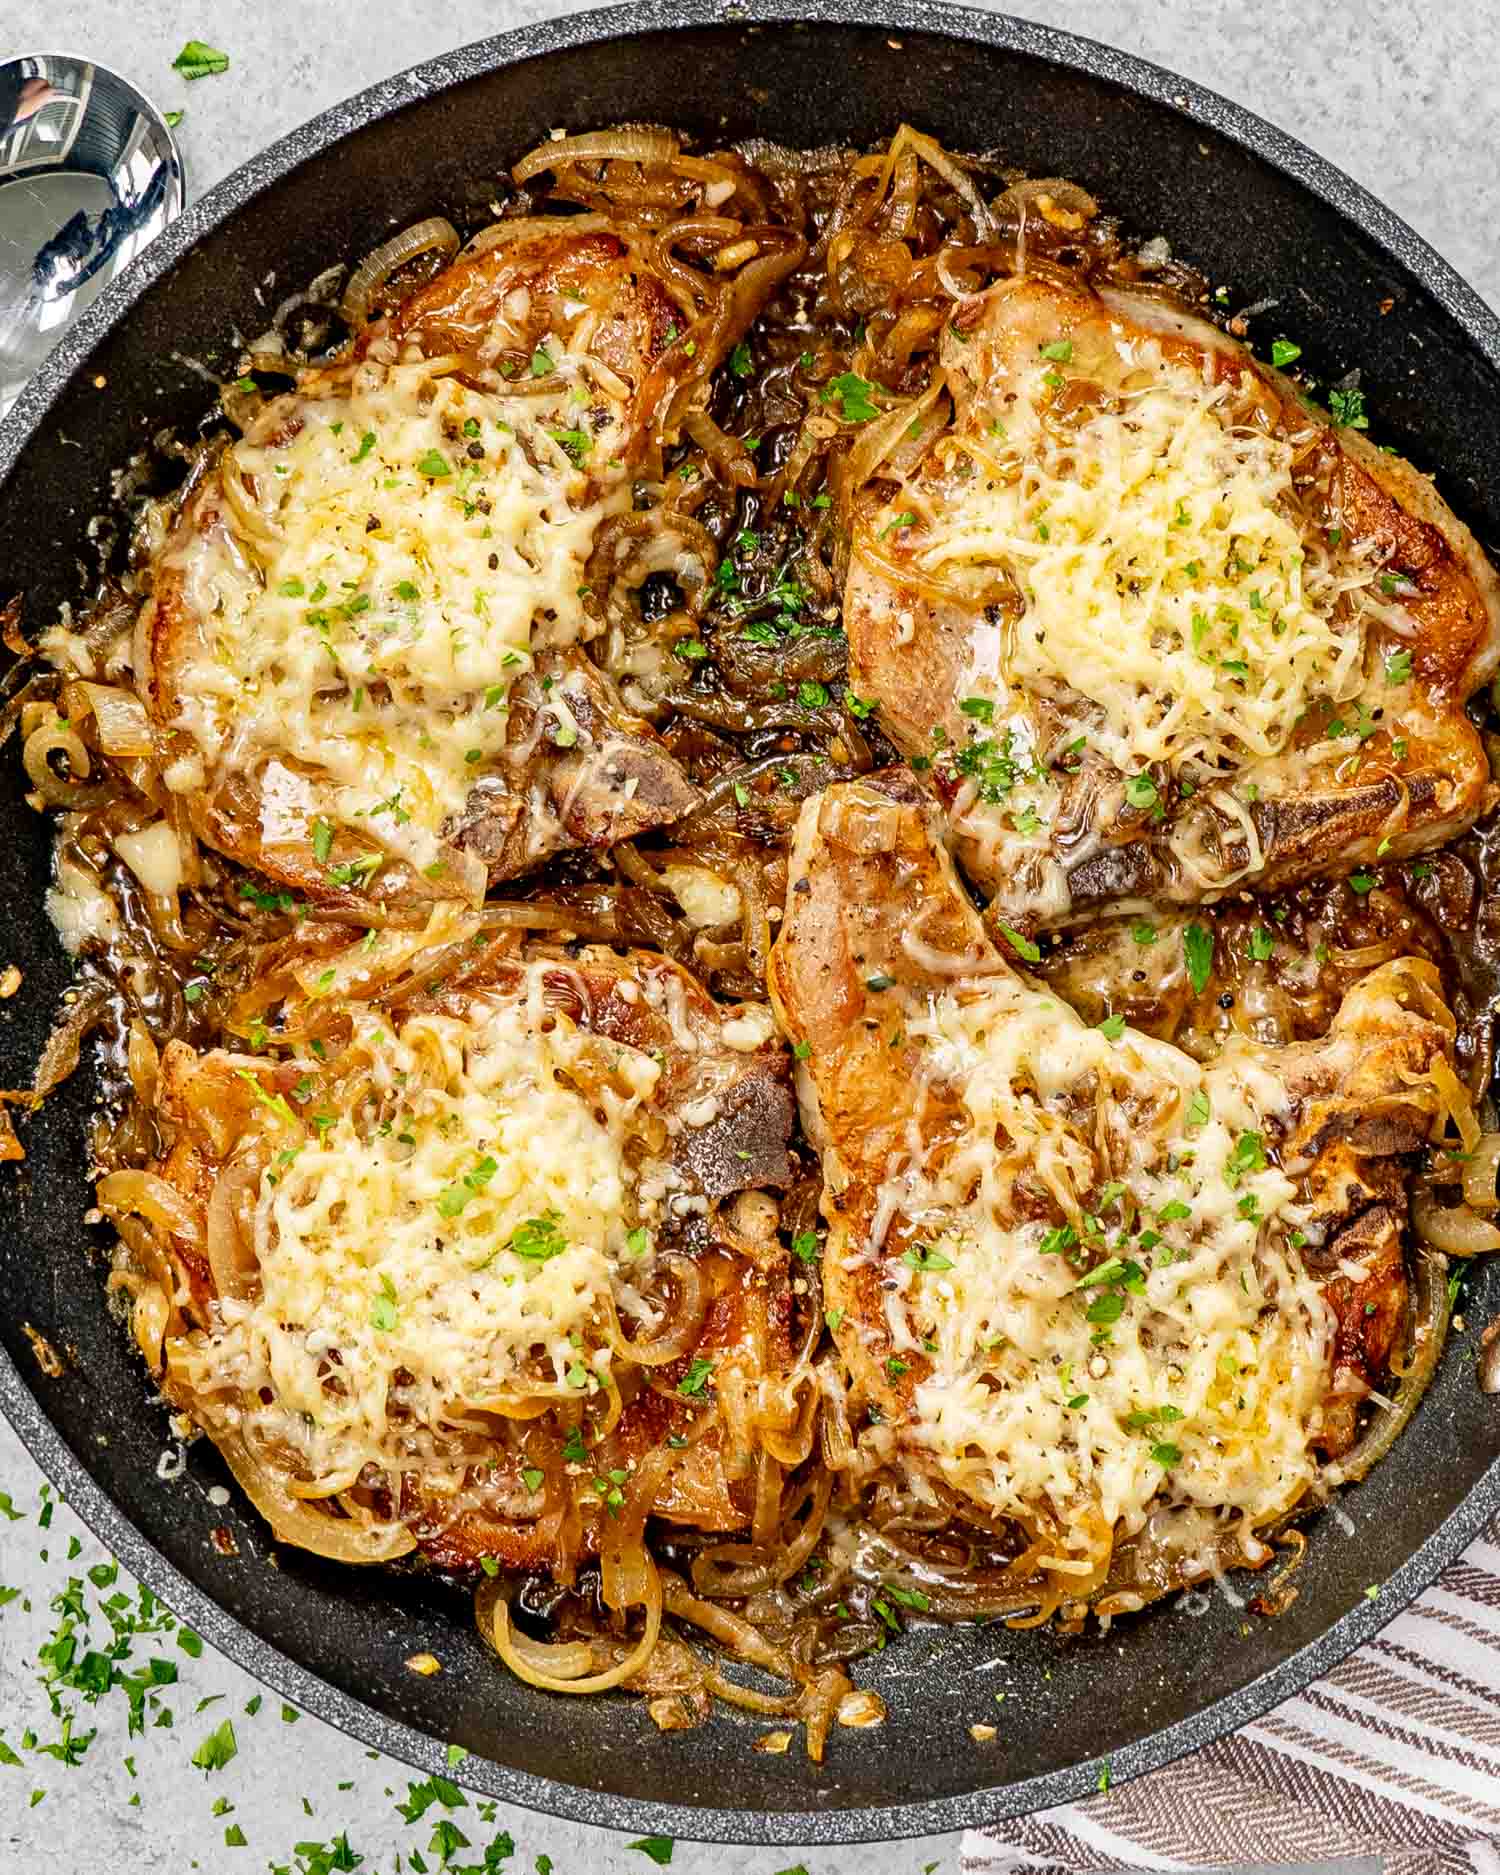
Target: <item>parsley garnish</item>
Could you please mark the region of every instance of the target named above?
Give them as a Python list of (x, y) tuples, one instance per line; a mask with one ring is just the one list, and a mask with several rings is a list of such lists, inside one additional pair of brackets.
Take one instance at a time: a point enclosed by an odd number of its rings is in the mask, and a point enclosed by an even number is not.
[(195, 81), (210, 75), (220, 75), (229, 68), (229, 55), (199, 40), (189, 39), (172, 62), (173, 69), (186, 80)]
[(195, 1767), (208, 1771), (223, 1769), (237, 1756), (238, 1748), (232, 1720), (226, 1719), (204, 1739), (192, 1756), (191, 1762)]
[(918, 1245), (906, 1251), (900, 1261), (907, 1267), (919, 1273), (938, 1272), (952, 1269), (954, 1265), (952, 1261), (936, 1249)]
[[(529, 1261), (545, 1262), (563, 1253), (568, 1248), (568, 1238), (561, 1228), (561, 1219), (555, 1211), (549, 1210), (540, 1217), (528, 1219), (514, 1233), (507, 1246), (516, 1256)], [(486, 1161), (490, 1165), (493, 1172), (493, 1161)]]
[(846, 372), (832, 379), (820, 392), (820, 401), (827, 405), (837, 401), (844, 421), (861, 424), (880, 415), (879, 407), (870, 399), (874, 386), (856, 373)]
[(1346, 389), (1335, 389), (1330, 392), (1329, 399), (1330, 413), (1336, 425), (1359, 430), (1367, 430), (1369, 426), (1365, 405), (1364, 395), (1361, 389), (1355, 387)]
[[(466, 1206), (489, 1182), (498, 1168), (498, 1162), (486, 1154), (459, 1182), (445, 1188), (439, 1195), (436, 1202), (438, 1212), (444, 1219), (459, 1216)], [(532, 1225), (543, 1220), (530, 1220), (517, 1233), (517, 1238)], [(514, 1238), (511, 1247), (516, 1247)]]
[(695, 1357), (675, 1390), (683, 1397), (695, 1397), (703, 1394), (714, 1372), (714, 1361), (701, 1357)]
[(1186, 928), (1183, 939), (1185, 959), (1191, 983), (1195, 993), (1201, 995), (1206, 988), (1212, 974), (1214, 941), (1212, 935), (1195, 922)]

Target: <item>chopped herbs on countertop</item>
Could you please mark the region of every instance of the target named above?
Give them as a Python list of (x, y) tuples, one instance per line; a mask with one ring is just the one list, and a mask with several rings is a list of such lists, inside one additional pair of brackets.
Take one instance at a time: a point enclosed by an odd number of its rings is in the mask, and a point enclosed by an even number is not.
[[(163, 1870), (315, 1875), (580, 1875), (597, 1865), (530, 1851), (499, 1823), (499, 1806), (439, 1772), (399, 1785), (373, 1783), (394, 1768), (374, 1750), (361, 1755), (381, 1767), (363, 1779), (335, 1775), (352, 1767), (353, 1745), (330, 1727), (296, 1745), (306, 1782), (284, 1783), (291, 1763), (276, 1716), (289, 1726), (303, 1717), (295, 1707), (246, 1689), (246, 1676), (108, 1557), (49, 1485), (43, 1484), (33, 1505), (22, 1492), (0, 1490), (0, 1578), (12, 1557), (35, 1569), (31, 1535), (38, 1528), (49, 1532), (48, 1594), (0, 1582), (0, 1627), (10, 1659), (36, 1661), (34, 1709), (0, 1728), (0, 1803), (10, 1796), (8, 1843), (35, 1855), (56, 1853), (55, 1803), (68, 1794), (65, 1778), (84, 1770), (101, 1809), (134, 1811), (151, 1832)], [(673, 1837), (649, 1834), (629, 1843), (611, 1839), (608, 1867), (622, 1870), (639, 1859), (709, 1875), (716, 1852), (706, 1848), (680, 1855)], [(253, 1811), (269, 1778), (277, 1793), (269, 1808), (280, 1833), (273, 1839)], [(233, 1712), (202, 1732), (189, 1721), (227, 1699)], [(927, 1599), (918, 1592), (888, 1585), (892, 1599), (919, 1610)], [(456, 1773), (471, 1754), (452, 1742), (446, 1748), (447, 1769)], [(152, 1789), (171, 1789), (172, 1801), (153, 1807)], [(186, 1767), (203, 1773), (203, 1783), (183, 1783)], [(824, 1875), (799, 1865), (779, 1875)], [(324, 1795), (312, 1783), (323, 1758)], [(25, 1674), (17, 1670), (11, 1684), (24, 1695)]]

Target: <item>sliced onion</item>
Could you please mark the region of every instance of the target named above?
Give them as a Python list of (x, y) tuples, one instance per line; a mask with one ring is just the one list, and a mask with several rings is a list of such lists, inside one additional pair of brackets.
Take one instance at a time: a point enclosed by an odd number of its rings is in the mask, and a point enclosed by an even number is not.
[(1466, 1204), (1477, 1210), (1493, 1211), (1500, 1207), (1500, 1194), (1497, 1190), (1497, 1181), (1500, 1177), (1500, 1131), (1483, 1134), (1462, 1168), (1463, 1193)]
[(574, 216), (526, 216), (499, 220), (479, 232), (462, 251), (465, 259), (503, 245), (513, 245), (526, 241), (543, 239), (555, 235), (566, 235), (570, 238), (603, 230), (611, 226), (610, 218), (602, 214), (587, 213)]
[[(23, 745), (23, 761), (28, 777), (36, 791), (49, 806), (65, 810), (73, 810), (102, 804), (108, 797), (108, 790), (101, 786), (85, 787), (93, 766), (87, 749), (78, 734), (55, 719), (32, 731)], [(60, 776), (52, 764), (57, 756), (65, 757), (69, 778)]]
[(1500, 1227), (1476, 1214), (1466, 1203), (1451, 1208), (1440, 1204), (1430, 1190), (1417, 1188), (1412, 1195), (1412, 1222), (1415, 1233), (1422, 1242), (1447, 1255), (1469, 1257), (1500, 1249)]
[(84, 693), (95, 718), (99, 746), (106, 755), (122, 757), (147, 757), (152, 754), (153, 744), (150, 726), (144, 706), (136, 696), (118, 686), (82, 683), (76, 687)]
[(96, 1192), (99, 1205), (107, 1211), (118, 1213), (135, 1212), (158, 1228), (180, 1236), (197, 1248), (203, 1241), (203, 1227), (193, 1203), (164, 1179), (147, 1171), (130, 1169), (109, 1173), (99, 1181)]
[(618, 1686), (645, 1667), (658, 1642), (662, 1613), (662, 1595), (660, 1575), (643, 1547), (638, 1546), (639, 1568), (635, 1573), (647, 1616), (639, 1642), (612, 1667), (598, 1672), (591, 1671), (594, 1651), (588, 1643), (544, 1644), (514, 1631), (509, 1616), (510, 1585), (497, 1579), (484, 1582), (477, 1591), (475, 1605), (476, 1624), (482, 1637), (521, 1680), (545, 1690), (578, 1694), (596, 1693)]
[(1387, 1454), (1410, 1421), (1436, 1373), (1445, 1345), (1452, 1311), (1444, 1260), (1431, 1249), (1418, 1247), (1413, 1272), (1413, 1305), (1409, 1360), (1401, 1376), (1395, 1401), (1375, 1412), (1352, 1451), (1325, 1469), (1324, 1479), (1330, 1486), (1359, 1481)]
[(64, 1007), (63, 1015), (50, 1034), (38, 1064), (33, 1087), (34, 1096), (40, 1101), (77, 1070), (83, 1038), (101, 1017), (109, 994), (102, 984), (93, 982), (80, 989), (74, 1001)]
[(858, 441), (850, 452), (849, 475), (851, 487), (861, 487), (902, 440), (913, 423), (921, 420), (946, 390), (946, 375), (940, 370), (934, 372), (931, 382), (919, 396), (904, 402), (861, 430)]
[(523, 157), (512, 169), (512, 178), (521, 185), (539, 174), (574, 162), (614, 160), (642, 163), (666, 162), (677, 155), (680, 146), (677, 136), (668, 130), (644, 126), (626, 126), (618, 129), (580, 134), (543, 143)]
[(373, 297), (399, 269), (421, 255), (438, 249), (450, 255), (457, 253), (461, 244), (457, 232), (444, 217), (430, 217), (405, 229), (379, 246), (360, 264), (346, 286), (339, 309), (342, 316), (356, 331), (366, 324)]
[(364, 1565), (394, 1561), (416, 1548), (415, 1538), (402, 1524), (368, 1524), (323, 1513), (298, 1500), (261, 1460), (251, 1453), (237, 1430), (211, 1434), (234, 1477), (279, 1540), (330, 1560)]
[(617, 1319), (612, 1323), (611, 1344), (623, 1360), (640, 1367), (665, 1365), (680, 1358), (697, 1344), (708, 1308), (708, 1300), (701, 1272), (693, 1259), (685, 1256), (669, 1256), (662, 1260), (665, 1270), (674, 1279), (675, 1289), (661, 1326), (649, 1341), (632, 1341), (623, 1335)]
[(258, 1155), (231, 1163), (216, 1179), (207, 1209), (206, 1226), (206, 1250), (218, 1297), (248, 1301), (257, 1290), (259, 1270), (251, 1232), (247, 1227), (264, 1168)]

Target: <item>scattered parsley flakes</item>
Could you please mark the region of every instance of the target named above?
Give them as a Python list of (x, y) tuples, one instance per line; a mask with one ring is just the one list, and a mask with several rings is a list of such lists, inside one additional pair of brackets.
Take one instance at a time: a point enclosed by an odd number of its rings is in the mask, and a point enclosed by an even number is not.
[(191, 1758), (191, 1764), (207, 1772), (223, 1769), (238, 1755), (238, 1748), (232, 1720), (226, 1719), (203, 1740)]
[(837, 402), (844, 422), (860, 423), (872, 420), (880, 414), (879, 406), (872, 401), (873, 385), (856, 373), (846, 372), (834, 378), (820, 391), (820, 401), (826, 405)]
[[(555, 1211), (549, 1210), (540, 1217), (528, 1219), (514, 1233), (507, 1246), (516, 1256), (528, 1261), (545, 1262), (563, 1253), (568, 1248), (568, 1239), (561, 1227), (561, 1218)], [(493, 1172), (493, 1161), (483, 1161), (490, 1165)]]
[(1212, 973), (1214, 941), (1212, 934), (1194, 922), (1185, 929), (1183, 939), (1184, 953), (1190, 980), (1195, 993), (1201, 995), (1207, 987)]
[(1271, 356), (1272, 365), (1279, 369), (1284, 369), (1302, 356), (1302, 348), (1294, 342), (1277, 337), (1272, 343)]
[(196, 81), (211, 75), (219, 75), (228, 70), (230, 62), (229, 55), (199, 40), (189, 39), (172, 62), (172, 68), (187, 81)]
[(950, 1259), (934, 1248), (918, 1245), (906, 1251), (900, 1260), (906, 1267), (918, 1273), (939, 1272), (952, 1269), (954, 1265)]
[(643, 1854), (659, 1866), (665, 1867), (671, 1863), (675, 1845), (673, 1838), (662, 1836), (650, 1836), (639, 1839), (628, 1845), (629, 1849)]
[(1329, 394), (1329, 410), (1335, 425), (1366, 431), (1369, 427), (1363, 391), (1356, 386), (1344, 389), (1335, 388)]
[(683, 1397), (695, 1397), (703, 1395), (714, 1372), (714, 1361), (703, 1357), (695, 1357), (677, 1386), (676, 1392)]
[(1002, 934), (1019, 957), (1030, 963), (1040, 962), (1041, 954), (1039, 947), (1031, 940), (1012, 928), (1002, 924), (999, 928)]

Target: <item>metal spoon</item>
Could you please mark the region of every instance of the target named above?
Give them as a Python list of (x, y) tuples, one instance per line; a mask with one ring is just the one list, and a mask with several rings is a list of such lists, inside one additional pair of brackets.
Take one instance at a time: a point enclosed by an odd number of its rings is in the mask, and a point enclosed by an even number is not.
[(68, 54), (39, 54), (0, 62), (0, 419), (51, 348), (99, 292), (181, 211), (184, 199), (183, 167), (174, 141), (160, 113), (134, 87), (108, 68)]

